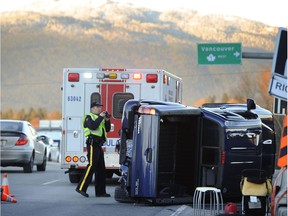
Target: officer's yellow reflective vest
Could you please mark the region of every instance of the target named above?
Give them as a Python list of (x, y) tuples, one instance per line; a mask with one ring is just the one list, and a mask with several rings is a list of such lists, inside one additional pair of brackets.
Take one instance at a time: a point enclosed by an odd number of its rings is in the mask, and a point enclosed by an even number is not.
[(96, 130), (92, 130), (87, 127), (84, 127), (84, 123), (87, 116), (90, 116), (93, 121), (95, 121), (98, 117), (98, 115), (91, 113), (86, 115), (85, 115), (82, 121), (82, 125), (84, 132), (84, 136), (87, 137), (92, 134), (93, 135), (100, 137), (102, 137), (104, 131), (105, 142), (107, 139), (107, 133), (105, 127), (105, 120), (101, 121), (100, 125), (99, 126)]

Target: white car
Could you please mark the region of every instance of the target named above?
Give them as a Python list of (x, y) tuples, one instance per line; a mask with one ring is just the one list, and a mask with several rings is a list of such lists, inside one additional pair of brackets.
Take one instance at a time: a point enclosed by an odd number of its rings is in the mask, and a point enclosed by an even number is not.
[(54, 145), (54, 140), (52, 138), (45, 135), (41, 135), (39, 136), (46, 146), (47, 148), (47, 159), (48, 161), (52, 161), (51, 156), (51, 149), (54, 148), (53, 143)]
[(16, 120), (0, 120), (0, 127), (1, 133), (0, 138), (1, 166), (18, 166), (23, 167), (24, 173), (33, 173), (33, 166), (36, 165), (37, 167), (37, 171), (46, 171), (47, 152), (47, 148), (39, 136), (34, 128), (30, 123), (26, 121)]
[(53, 140), (53, 142), (50, 146), (48, 157), (49, 161), (54, 161), (59, 162), (60, 160), (60, 153), (61, 135), (61, 131), (59, 130), (39, 130), (38, 133), (40, 136), (44, 136), (49, 137)]

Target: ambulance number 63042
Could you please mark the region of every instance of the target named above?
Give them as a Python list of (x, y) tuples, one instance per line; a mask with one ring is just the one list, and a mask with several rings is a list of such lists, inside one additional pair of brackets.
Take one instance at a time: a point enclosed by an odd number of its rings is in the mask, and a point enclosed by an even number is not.
[(82, 101), (82, 97), (80, 96), (68, 96), (67, 99), (69, 102), (81, 102)]

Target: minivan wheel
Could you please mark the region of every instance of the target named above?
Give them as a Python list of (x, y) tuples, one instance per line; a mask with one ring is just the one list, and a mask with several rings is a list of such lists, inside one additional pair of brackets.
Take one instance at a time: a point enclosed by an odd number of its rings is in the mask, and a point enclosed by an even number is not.
[(26, 173), (32, 173), (33, 172), (34, 160), (34, 156), (32, 155), (28, 164), (25, 164), (23, 167), (23, 172)]
[(129, 197), (127, 193), (121, 186), (116, 186), (118, 187), (115, 187), (114, 199), (119, 202), (124, 203), (132, 203), (136, 201), (134, 200), (130, 197)]

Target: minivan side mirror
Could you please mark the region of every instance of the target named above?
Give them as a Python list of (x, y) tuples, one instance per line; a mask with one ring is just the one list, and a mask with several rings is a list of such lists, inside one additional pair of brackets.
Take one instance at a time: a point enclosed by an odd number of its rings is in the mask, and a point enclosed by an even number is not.
[(247, 99), (247, 110), (249, 110), (256, 109), (256, 105), (253, 99)]

